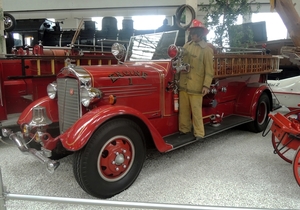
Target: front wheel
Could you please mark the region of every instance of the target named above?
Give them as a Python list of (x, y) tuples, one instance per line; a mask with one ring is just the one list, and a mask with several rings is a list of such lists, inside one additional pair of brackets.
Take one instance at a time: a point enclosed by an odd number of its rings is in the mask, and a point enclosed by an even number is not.
[(116, 119), (108, 122), (96, 130), (85, 147), (74, 155), (73, 171), (78, 184), (88, 193), (93, 196), (100, 198), (109, 198), (127, 189), (137, 178), (142, 168), (145, 159), (146, 149), (144, 136), (139, 126), (131, 120), (123, 119)]
[(258, 133), (262, 131), (267, 127), (268, 123), (268, 119), (269, 119), (268, 115), (270, 111), (270, 101), (268, 96), (266, 93), (262, 93), (260, 97), (257, 105), (255, 118), (253, 122), (248, 123), (248, 130), (255, 133)]

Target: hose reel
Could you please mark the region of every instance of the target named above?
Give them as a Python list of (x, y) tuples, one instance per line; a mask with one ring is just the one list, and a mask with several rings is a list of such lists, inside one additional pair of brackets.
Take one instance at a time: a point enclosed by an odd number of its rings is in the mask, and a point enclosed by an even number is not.
[[(176, 11), (175, 16), (175, 22), (177, 25), (179, 27), (185, 30), (187, 30), (190, 26), (192, 22), (193, 19), (196, 19), (196, 13), (193, 7), (189, 5), (185, 4), (184, 4), (180, 6), (179, 6)], [(187, 18), (186, 20), (186, 15), (188, 11), (191, 15), (191, 19), (188, 24), (186, 24)], [(185, 20), (182, 20), (183, 16)], [(185, 25), (182, 25), (183, 24)]]

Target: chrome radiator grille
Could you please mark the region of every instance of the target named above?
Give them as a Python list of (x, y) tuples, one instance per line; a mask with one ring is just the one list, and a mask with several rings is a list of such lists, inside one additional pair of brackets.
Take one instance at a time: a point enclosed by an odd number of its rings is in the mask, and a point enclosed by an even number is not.
[(78, 80), (71, 78), (59, 78), (58, 80), (57, 78), (58, 98), (59, 120), (60, 131), (61, 133), (65, 131), (73, 125), (81, 116), (81, 105), (80, 101), (79, 82)]

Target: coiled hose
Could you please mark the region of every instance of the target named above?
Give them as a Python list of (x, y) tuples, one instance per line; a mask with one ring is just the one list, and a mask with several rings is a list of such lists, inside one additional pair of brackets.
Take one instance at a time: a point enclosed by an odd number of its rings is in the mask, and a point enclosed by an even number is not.
[[(185, 30), (189, 28), (192, 22), (192, 20), (196, 18), (196, 14), (195, 11), (192, 6), (186, 4), (182, 4), (184, 5), (179, 6), (176, 11), (175, 16), (175, 21), (178, 27), (183, 28)], [(181, 18), (184, 12), (187, 12), (188, 11), (190, 12), (192, 16), (191, 20), (187, 25), (183, 26), (181, 24)]]

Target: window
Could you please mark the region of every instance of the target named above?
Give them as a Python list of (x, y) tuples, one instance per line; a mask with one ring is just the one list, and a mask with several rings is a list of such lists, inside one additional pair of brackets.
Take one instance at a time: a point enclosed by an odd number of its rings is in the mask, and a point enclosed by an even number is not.
[(133, 21), (134, 27), (134, 29), (139, 30), (149, 30), (153, 29), (154, 30), (158, 28), (163, 25), (163, 22), (166, 17), (167, 16), (161, 15), (150, 15), (148, 16), (133, 16), (132, 18), (134, 22)]
[(286, 27), (283, 22), (278, 13), (256, 13), (252, 14), (252, 22), (266, 21), (267, 40), (269, 41), (281, 39), (286, 39), (287, 37), (287, 31)]

